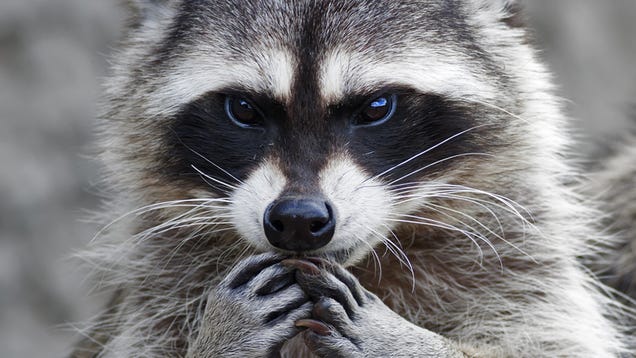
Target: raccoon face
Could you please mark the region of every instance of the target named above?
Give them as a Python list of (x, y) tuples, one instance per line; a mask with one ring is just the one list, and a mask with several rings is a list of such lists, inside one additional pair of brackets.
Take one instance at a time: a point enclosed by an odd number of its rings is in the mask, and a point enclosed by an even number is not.
[(364, 255), (426, 204), (427, 195), (461, 177), (462, 185), (478, 177), (486, 155), (495, 151), (510, 118), (492, 108), (509, 107), (516, 102), (506, 76), (500, 73), (501, 65), (480, 46), (465, 2), (453, 1), (400, 2), (388, 1), (334, 1), (233, 3), (220, 1), (196, 1), (176, 5), (158, 43), (144, 44), (147, 51), (137, 64), (140, 75), (130, 82), (130, 92), (142, 105), (130, 110), (160, 137), (140, 139), (140, 132), (129, 133), (153, 159), (153, 164), (145, 167), (147, 175), (182, 194), (184, 187), (198, 197), (227, 197), (229, 222), (240, 237), (259, 249), (292, 253), (331, 256), (348, 263)]

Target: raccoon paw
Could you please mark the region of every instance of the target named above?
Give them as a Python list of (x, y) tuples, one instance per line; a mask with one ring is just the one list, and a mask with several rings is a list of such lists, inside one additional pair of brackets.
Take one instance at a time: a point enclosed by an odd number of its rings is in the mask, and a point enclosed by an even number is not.
[(417, 326), (395, 313), (375, 295), (363, 288), (357, 279), (340, 265), (333, 265), (321, 260), (310, 259), (306, 260), (284, 260), (283, 264), (297, 267), (296, 279), (298, 283), (311, 298), (314, 303), (310, 319), (302, 319), (296, 322), (297, 327), (307, 328), (303, 335), (307, 346), (319, 357), (358, 357), (381, 356), (463, 357), (462, 353), (451, 345), (445, 338)]
[(298, 283), (311, 298), (314, 303), (311, 318), (298, 320), (295, 325), (307, 329), (303, 334), (306, 343), (313, 353), (321, 357), (362, 357), (366, 353), (360, 335), (364, 333), (357, 327), (364, 315), (364, 309), (375, 296), (361, 286), (356, 278), (339, 265), (333, 265), (323, 260), (309, 259), (307, 260), (284, 260), (283, 264), (297, 268), (296, 278)]
[(280, 263), (281, 257), (269, 253), (251, 257), (238, 264), (210, 294), (198, 337), (191, 346), (188, 357), (206, 357), (213, 356), (236, 357), (261, 357), (276, 356), (284, 343), (301, 331), (294, 324), (297, 320), (309, 317), (312, 305), (307, 294), (295, 283), (294, 270)]

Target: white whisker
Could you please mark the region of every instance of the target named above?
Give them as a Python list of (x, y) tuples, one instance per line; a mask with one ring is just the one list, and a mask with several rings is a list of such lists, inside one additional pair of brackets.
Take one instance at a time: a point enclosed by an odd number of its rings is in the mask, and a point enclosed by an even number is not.
[(484, 254), (476, 239), (478, 239), (490, 247), (496, 256), (502, 267), (503, 265), (502, 261), (496, 249), (489, 240), (481, 235), (481, 234), (459, 228), (453, 225), (432, 219), (411, 215), (403, 215), (404, 219), (388, 219), (391, 221), (410, 224), (422, 225), (458, 232), (460, 233), (472, 241), (476, 246), (479, 252), (480, 261), (480, 265), (483, 265)]
[(229, 172), (225, 169), (213, 162), (209, 159), (195, 150), (184, 143), (179, 136), (175, 134), (177, 138), (183, 146), (201, 158), (205, 161), (219, 170), (240, 184), (245, 184), (245, 183)]
[[(211, 206), (210, 203), (228, 203), (230, 200), (223, 198), (207, 198), (205, 199), (189, 199), (168, 201), (151, 204), (129, 211), (119, 216), (103, 227), (95, 234), (91, 241), (91, 243), (104, 234), (104, 232), (110, 229), (111, 227), (132, 215), (140, 216), (149, 212), (172, 208), (177, 208), (192, 207), (190, 208), (204, 207), (215, 208), (213, 207), (223, 208), (223, 206)], [(194, 203), (200, 203), (195, 205)]]
[(193, 165), (191, 165), (192, 168), (203, 177), (208, 180), (210, 180), (216, 183), (224, 186), (233, 190), (237, 190), (238, 188), (237, 186), (233, 185), (230, 184), (206, 174)]
[(406, 178), (414, 175), (432, 167), (451, 160), (462, 157), (471, 156), (493, 156), (485, 153), (464, 153), (460, 154), (451, 156), (438, 160), (425, 166), (404, 175), (403, 176), (388, 183), (388, 185), (392, 185)]
[(474, 103), (482, 105), (489, 108), (494, 109), (512, 117), (526, 123), (530, 122), (526, 119), (507, 110), (499, 106), (486, 102), (481, 101), (473, 98), (469, 99), (464, 97), (463, 101), (470, 103)]
[(486, 126), (486, 124), (482, 124), (469, 128), (451, 136), (444, 140), (416, 154), (407, 159), (372, 177), (365, 181), (372, 181), (382, 177), (399, 168), (426, 154), (439, 147), (469, 132), (482, 127)]
[(401, 242), (395, 233), (387, 224), (382, 224), (388, 231), (395, 240), (395, 242), (391, 241), (391, 239), (387, 237), (384, 241), (394, 246), (395, 249), (399, 254), (402, 258), (395, 256), (399, 261), (407, 266), (411, 275), (412, 288), (412, 292), (415, 292), (416, 282), (414, 269), (411, 262), (406, 253), (401, 246)]
[(360, 237), (356, 235), (354, 238), (359, 242), (363, 243), (364, 245), (368, 247), (374, 259), (373, 261), (374, 263), (374, 272), (378, 272), (378, 284), (380, 283), (382, 276), (382, 263), (380, 258), (376, 251), (376, 249), (368, 243), (365, 239)]

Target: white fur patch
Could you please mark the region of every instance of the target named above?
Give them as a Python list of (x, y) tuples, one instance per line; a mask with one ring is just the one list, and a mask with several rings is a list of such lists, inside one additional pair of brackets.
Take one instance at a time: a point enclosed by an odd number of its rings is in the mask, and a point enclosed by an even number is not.
[[(319, 175), (321, 190), (332, 204), (336, 218), (336, 228), (333, 240), (321, 250), (324, 254), (346, 250), (351, 256), (348, 262), (354, 262), (366, 255), (372, 248), (385, 239), (391, 227), (387, 218), (391, 217), (393, 206), (390, 194), (380, 182), (372, 178), (346, 156), (340, 156), (331, 160)], [(266, 238), (263, 227), (263, 218), (266, 208), (279, 197), (288, 182), (274, 161), (265, 161), (234, 193), (231, 199), (230, 212), (231, 222), (240, 235), (256, 248), (262, 250), (274, 250)]]
[(276, 163), (271, 161), (265, 161), (262, 165), (243, 182), (233, 194), (231, 198), (230, 212), (232, 224), (242, 237), (247, 240), (256, 247), (263, 250), (267, 250), (273, 248), (269, 244), (265, 236), (263, 225), (263, 219), (264, 213), (269, 204), (276, 200), (284, 188), (286, 183), (286, 179)]
[(477, 70), (471, 72), (469, 60), (460, 52), (441, 49), (433, 50), (422, 48), (408, 50), (399, 56), (388, 59), (375, 59), (364, 54), (352, 53), (337, 49), (328, 54), (320, 69), (320, 82), (323, 99), (328, 103), (333, 103), (339, 100), (354, 90), (376, 90), (385, 85), (405, 85), (426, 93), (433, 93), (459, 99), (467, 99), (472, 98), (489, 99), (495, 97), (496, 89), (488, 83), (487, 78), (479, 74)]
[[(158, 90), (149, 95), (149, 110), (151, 115), (164, 116), (174, 115), (181, 106), (195, 100), (206, 93), (217, 91), (224, 88), (234, 88), (249, 90), (261, 93), (271, 93), (274, 98), (285, 104), (291, 96), (291, 90), (295, 67), (294, 58), (289, 52), (279, 49), (265, 49), (253, 52), (256, 56), (249, 58), (245, 58), (243, 62), (229, 62), (221, 57), (211, 55), (206, 57), (198, 56), (193, 56), (178, 64), (166, 78), (157, 78), (156, 83)], [(213, 55), (217, 50), (206, 51)]]
[(331, 160), (320, 174), (320, 186), (323, 192), (333, 205), (336, 218), (336, 228), (334, 236), (330, 244), (325, 247), (325, 251), (336, 251), (357, 248), (356, 252), (350, 252), (353, 256), (348, 260), (353, 262), (365, 255), (380, 242), (384, 240), (389, 229), (389, 223), (387, 219), (390, 215), (393, 208), (392, 201), (389, 193), (379, 181), (373, 179), (358, 166), (348, 157), (341, 155)]

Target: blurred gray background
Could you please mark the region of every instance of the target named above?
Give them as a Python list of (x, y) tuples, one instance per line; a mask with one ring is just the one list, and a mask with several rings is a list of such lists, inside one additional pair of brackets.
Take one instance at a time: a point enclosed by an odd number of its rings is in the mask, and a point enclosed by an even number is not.
[[(115, 0), (0, 0), (0, 356), (6, 358), (21, 357), (61, 357), (74, 340), (73, 333), (64, 328), (67, 323), (86, 320), (97, 311), (97, 299), (88, 295), (90, 285), (83, 281), (84, 275), (77, 262), (68, 259), (74, 250), (82, 248), (94, 235), (98, 228), (82, 221), (85, 211), (98, 208), (99, 165), (90, 157), (100, 77), (106, 74), (107, 57), (120, 33), (124, 13)], [(636, 0), (527, 0), (527, 10), (545, 59), (550, 63), (562, 88), (562, 95), (570, 100), (570, 110), (583, 134), (581, 152), (591, 152), (599, 144), (610, 142), (627, 128), (636, 126), (628, 118), (636, 103)]]

